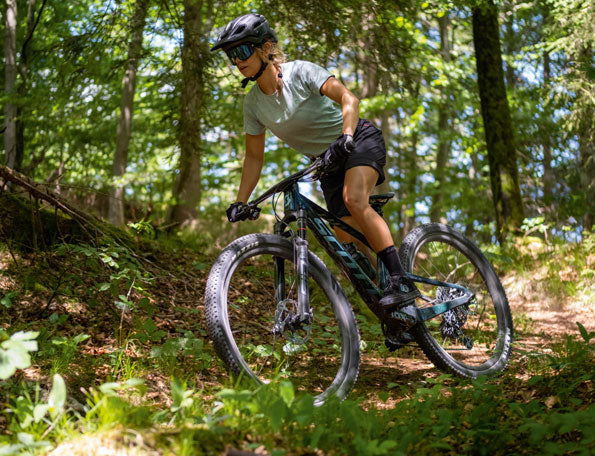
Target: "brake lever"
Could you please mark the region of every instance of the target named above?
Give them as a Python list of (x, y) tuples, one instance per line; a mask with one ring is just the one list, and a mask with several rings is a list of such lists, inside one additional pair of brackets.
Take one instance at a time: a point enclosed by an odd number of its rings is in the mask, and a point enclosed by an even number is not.
[(259, 218), (261, 210), (262, 209), (256, 206), (255, 206), (247, 205), (249, 206), (248, 208), (249, 212), (248, 219), (253, 220), (255, 220)]

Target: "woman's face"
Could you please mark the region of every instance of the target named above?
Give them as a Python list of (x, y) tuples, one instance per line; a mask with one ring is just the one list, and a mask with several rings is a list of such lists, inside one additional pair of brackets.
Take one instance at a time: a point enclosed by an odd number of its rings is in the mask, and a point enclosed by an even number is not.
[[(255, 52), (249, 57), (245, 60), (241, 60), (236, 57), (235, 62), (237, 67), (244, 77), (251, 77), (255, 75), (260, 69), (262, 62), (258, 49), (255, 49)], [(271, 49), (271, 45), (268, 41), (262, 45), (262, 52), (266, 55)]]
[(236, 58), (235, 63), (237, 67), (244, 77), (251, 77), (255, 75), (259, 71), (261, 64), (261, 60), (257, 52), (254, 52), (249, 58), (245, 60), (241, 60), (238, 58)]

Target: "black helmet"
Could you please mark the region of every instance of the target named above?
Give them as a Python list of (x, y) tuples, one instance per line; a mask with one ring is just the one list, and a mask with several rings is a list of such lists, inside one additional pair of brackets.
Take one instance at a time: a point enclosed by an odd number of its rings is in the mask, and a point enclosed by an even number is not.
[(265, 17), (259, 14), (250, 13), (236, 18), (228, 23), (215, 44), (210, 51), (214, 51), (235, 42), (248, 42), (259, 45), (265, 42), (267, 37), (276, 43), (277, 39), (275, 33), (271, 28)]

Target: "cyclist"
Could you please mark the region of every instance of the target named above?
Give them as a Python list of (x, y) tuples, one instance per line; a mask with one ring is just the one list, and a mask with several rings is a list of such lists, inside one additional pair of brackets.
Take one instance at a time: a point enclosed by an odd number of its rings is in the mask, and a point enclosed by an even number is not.
[[(243, 110), (246, 151), (237, 199), (226, 211), (230, 222), (245, 220), (249, 214), (242, 210), (259, 180), (264, 160), (265, 138), (266, 129), (298, 151), (312, 158), (323, 154), (324, 163), (329, 171), (320, 181), (329, 212), (362, 231), (371, 246), (390, 273), (390, 281), (380, 302), (385, 313), (385, 322), (389, 328), (401, 331), (408, 329), (416, 322), (415, 300), (420, 294), (413, 282), (406, 277), (386, 221), (369, 206), (369, 197), (374, 187), (386, 180), (383, 169), (386, 159), (386, 149), (381, 132), (370, 121), (359, 118), (359, 100), (337, 79), (327, 70), (311, 62), (297, 60), (285, 63), (284, 55), (277, 45), (276, 34), (261, 14), (246, 14), (229, 22), (210, 51), (222, 49), (244, 77), (243, 88), (251, 81), (257, 81), (245, 97)], [(356, 241), (353, 237), (336, 227), (337, 238), (344, 243)]]

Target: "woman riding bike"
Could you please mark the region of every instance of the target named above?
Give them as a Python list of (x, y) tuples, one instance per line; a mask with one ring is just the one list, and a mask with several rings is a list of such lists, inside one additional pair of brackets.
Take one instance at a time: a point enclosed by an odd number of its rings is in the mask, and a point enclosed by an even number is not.
[[(313, 63), (299, 60), (284, 63), (284, 55), (277, 45), (276, 35), (265, 18), (259, 14), (246, 14), (233, 20), (225, 27), (211, 51), (222, 49), (245, 78), (241, 83), (244, 88), (250, 80), (256, 82), (244, 99), (244, 124), (246, 151), (237, 199), (226, 211), (230, 222), (245, 220), (250, 213), (242, 210), (257, 184), (263, 167), (265, 144), (265, 133), (267, 129), (291, 147), (311, 158), (323, 155), (327, 171), (320, 182), (329, 211), (363, 233), (372, 248), (390, 273), (390, 281), (380, 301), (385, 314), (385, 324), (392, 333), (402, 334), (416, 323), (417, 315), (415, 300), (420, 294), (413, 282), (407, 278), (386, 222), (369, 204), (369, 197), (374, 188), (385, 180), (383, 168), (386, 161), (386, 150), (381, 131), (369, 121), (359, 118), (359, 100), (337, 79), (327, 70)], [(359, 241), (340, 229), (335, 228), (338, 239), (344, 243), (354, 242), (363, 252), (367, 248)]]

